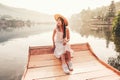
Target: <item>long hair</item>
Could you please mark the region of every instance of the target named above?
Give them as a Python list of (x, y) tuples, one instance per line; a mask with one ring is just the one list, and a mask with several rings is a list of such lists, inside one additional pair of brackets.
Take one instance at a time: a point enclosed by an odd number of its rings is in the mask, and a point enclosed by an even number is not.
[(57, 19), (60, 19), (62, 23), (63, 29), (63, 40), (66, 36), (66, 27), (64, 21), (64, 19), (60, 17)]

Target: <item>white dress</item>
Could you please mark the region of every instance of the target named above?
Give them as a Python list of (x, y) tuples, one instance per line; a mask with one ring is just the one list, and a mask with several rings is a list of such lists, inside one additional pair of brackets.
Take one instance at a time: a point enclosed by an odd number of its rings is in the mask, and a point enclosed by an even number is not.
[(63, 32), (60, 32), (56, 27), (55, 31), (56, 29), (55, 40), (55, 47), (54, 54), (57, 58), (61, 58), (59, 57), (66, 52), (67, 51), (69, 51), (72, 55), (73, 51), (70, 46), (69, 42), (66, 43), (66, 45), (63, 45)]

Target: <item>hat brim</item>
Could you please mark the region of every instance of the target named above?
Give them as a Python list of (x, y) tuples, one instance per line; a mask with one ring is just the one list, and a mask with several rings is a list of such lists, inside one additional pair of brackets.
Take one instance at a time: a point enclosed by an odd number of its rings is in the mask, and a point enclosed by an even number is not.
[(66, 18), (63, 16), (59, 14), (55, 14), (54, 17), (56, 21), (57, 21), (60, 16), (64, 21), (66, 27), (67, 25), (68, 27), (68, 22)]

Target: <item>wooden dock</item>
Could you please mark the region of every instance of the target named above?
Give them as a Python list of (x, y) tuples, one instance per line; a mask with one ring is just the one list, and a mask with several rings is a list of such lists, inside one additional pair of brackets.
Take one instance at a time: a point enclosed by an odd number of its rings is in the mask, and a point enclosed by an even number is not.
[(50, 46), (44, 46), (30, 47), (29, 50), (28, 63), (26, 67), (25, 71), (22, 77), (22, 80), (120, 80), (120, 71), (112, 67), (105, 63), (96, 56), (92, 50), (89, 44), (87, 43), (83, 43), (85, 44), (75, 44), (71, 45), (71, 46), (74, 51), (73, 57), (72, 59), (74, 71), (71, 72), (70, 75), (66, 75), (63, 71), (61, 67), (61, 63), (59, 59), (55, 59), (57, 58), (53, 55), (52, 47)]

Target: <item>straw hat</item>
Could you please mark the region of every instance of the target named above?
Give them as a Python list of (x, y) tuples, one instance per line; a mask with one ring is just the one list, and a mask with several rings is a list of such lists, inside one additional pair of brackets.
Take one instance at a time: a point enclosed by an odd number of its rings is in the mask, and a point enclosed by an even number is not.
[(57, 21), (60, 16), (64, 21), (66, 27), (67, 25), (68, 27), (68, 22), (66, 18), (63, 16), (59, 14), (55, 14), (54, 17), (56, 21)]

